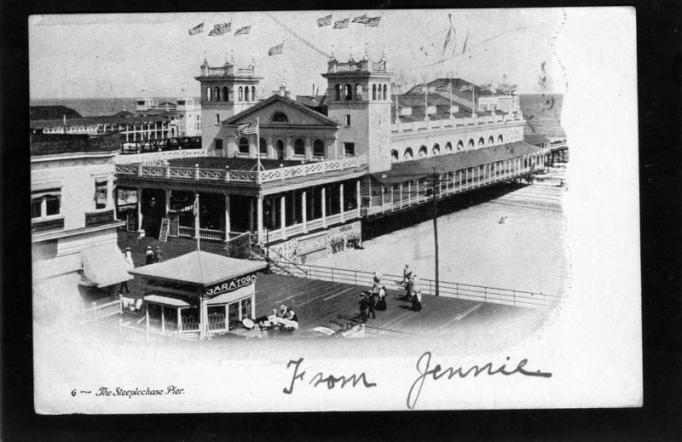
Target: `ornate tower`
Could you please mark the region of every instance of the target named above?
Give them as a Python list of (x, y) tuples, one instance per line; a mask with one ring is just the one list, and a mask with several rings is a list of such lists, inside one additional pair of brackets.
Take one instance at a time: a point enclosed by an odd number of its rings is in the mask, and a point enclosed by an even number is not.
[(391, 87), (393, 75), (388, 72), (385, 53), (378, 62), (371, 62), (365, 50), (362, 60), (356, 62), (351, 54), (350, 59), (345, 63), (338, 62), (332, 53), (328, 63), (328, 71), (321, 75), (328, 80), (327, 96), (328, 110), (328, 117), (339, 124), (339, 146), (341, 155), (357, 154), (366, 156), (371, 173), (390, 169), (391, 165), (390, 151), (391, 115)]
[(195, 78), (201, 84), (201, 114), (202, 148), (207, 149), (213, 147), (215, 137), (218, 132), (222, 121), (242, 111), (255, 104), (259, 98), (256, 91), (259, 83), (262, 78), (255, 75), (255, 65), (253, 61), (247, 68), (235, 68), (234, 59), (225, 62), (223, 66), (215, 67), (209, 66), (205, 58), (201, 66), (201, 75)]

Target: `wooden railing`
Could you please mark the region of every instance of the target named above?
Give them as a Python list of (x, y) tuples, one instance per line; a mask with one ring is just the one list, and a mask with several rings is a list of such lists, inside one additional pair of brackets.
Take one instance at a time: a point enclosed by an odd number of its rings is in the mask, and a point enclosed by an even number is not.
[[(489, 303), (531, 308), (545, 308), (554, 306), (561, 300), (560, 296), (548, 293), (499, 288), (454, 282), (440, 280), (439, 285), (439, 295), (445, 297)], [(301, 264), (293, 264), (286, 261), (276, 261), (276, 265), (305, 278), (342, 283), (365, 287), (370, 287), (373, 283), (374, 273), (366, 271)], [(382, 275), (381, 284), (392, 290), (405, 290), (401, 283), (402, 276), (387, 274)], [(423, 294), (435, 295), (435, 280), (420, 278), (415, 288), (421, 290)]]
[[(223, 241), (225, 238), (225, 232), (221, 230), (216, 230), (201, 228), (199, 231), (200, 239), (204, 240)], [(195, 227), (179, 226), (178, 236), (186, 238), (195, 238)]]
[(88, 308), (83, 311), (83, 316), (84, 320), (89, 321), (97, 320), (105, 318), (113, 315), (122, 313), (122, 304), (121, 300), (115, 300), (110, 302), (98, 305), (93, 303), (92, 307)]
[(192, 167), (162, 166), (154, 166), (142, 164), (116, 164), (116, 173), (120, 175), (129, 175), (141, 177), (156, 177), (160, 178), (198, 181), (202, 180), (230, 182), (243, 182), (257, 184), (306, 176), (357, 167), (364, 163), (362, 157), (355, 156), (337, 160), (319, 161), (304, 164), (261, 171), (254, 171), (223, 169)]
[(450, 129), (454, 127), (458, 127), (487, 124), (496, 124), (514, 121), (524, 121), (520, 112), (515, 115), (510, 113), (503, 115), (493, 115), (470, 118), (462, 118), (444, 119), (392, 124), (391, 129), (392, 132), (407, 132), (423, 130), (427, 130)]

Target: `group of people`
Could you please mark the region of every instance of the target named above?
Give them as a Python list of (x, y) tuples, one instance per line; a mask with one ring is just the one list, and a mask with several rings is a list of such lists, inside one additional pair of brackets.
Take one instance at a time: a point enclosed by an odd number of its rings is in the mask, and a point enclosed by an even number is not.
[(264, 316), (256, 319), (256, 324), (260, 327), (261, 332), (274, 329), (288, 331), (298, 330), (299, 326), (298, 321), (298, 316), (292, 308), (285, 305), (281, 305), (279, 310), (273, 308), (273, 313), (268, 316)]
[(147, 246), (147, 249), (145, 253), (145, 265), (154, 264), (152, 263), (157, 263), (162, 260), (163, 253), (159, 245), (155, 248), (157, 249), (153, 249), (152, 246)]
[(376, 314), (375, 310), (385, 311), (387, 309), (386, 298), (386, 290), (385, 286), (381, 284), (381, 274), (374, 272), (372, 289), (361, 293), (359, 302), (360, 312), (360, 317), (364, 323), (370, 317), (374, 319), (376, 318)]
[(406, 264), (403, 271), (403, 279), (401, 282), (405, 289), (405, 295), (401, 299), (410, 301), (412, 310), (419, 311), (422, 309), (422, 294), (421, 289), (417, 287), (418, 281), (417, 275), (413, 273), (408, 264)]

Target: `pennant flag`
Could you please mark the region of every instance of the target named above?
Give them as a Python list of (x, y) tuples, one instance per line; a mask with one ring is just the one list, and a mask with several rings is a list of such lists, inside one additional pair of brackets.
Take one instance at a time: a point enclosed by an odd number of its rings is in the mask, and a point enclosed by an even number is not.
[(366, 14), (363, 14), (363, 15), (353, 18), (352, 22), (354, 23), (367, 24), (370, 19)]
[(251, 27), (252, 26), (248, 25), (237, 30), (234, 34), (234, 36), (237, 36), (246, 35), (250, 33), (250, 29)]
[(203, 21), (202, 23), (192, 28), (188, 31), (189, 33), (189, 35), (194, 35), (203, 32), (204, 25)]
[(192, 210), (194, 217), (197, 217), (199, 213), (199, 201), (198, 194), (196, 194), (195, 197), (194, 204), (193, 202)]
[(380, 23), (381, 17), (372, 17), (371, 19), (370, 17), (366, 23), (367, 26), (372, 27), (378, 27)]
[(216, 36), (223, 35), (227, 33), (231, 32), (231, 22), (229, 23), (215, 24), (213, 29), (209, 32), (208, 36)]
[(237, 135), (244, 134), (256, 134), (257, 129), (255, 125), (251, 123), (242, 123), (244, 124), (239, 124), (237, 127)]
[(349, 18), (344, 19), (335, 21), (333, 28), (336, 29), (344, 29), (348, 27), (349, 22)]
[(473, 91), (473, 86), (472, 84), (468, 84), (460, 87), (460, 91), (464, 92), (465, 91)]
[(467, 32), (463, 46), (462, 52), (460, 53), (464, 54), (467, 48), (467, 45), (469, 33)]
[(444, 55), (451, 40), (454, 40), (455, 34), (455, 30), (452, 24), (451, 18), (451, 14), (449, 13), (448, 15), (450, 23), (450, 26), (447, 32), (443, 48), (442, 55)]
[(320, 18), (317, 19), (317, 23), (318, 27), (322, 27), (330, 25), (332, 20), (332, 14), (327, 15), (327, 16)]
[(281, 43), (281, 44), (271, 47), (268, 51), (268, 56), (279, 55), (277, 54), (282, 54), (284, 42)]

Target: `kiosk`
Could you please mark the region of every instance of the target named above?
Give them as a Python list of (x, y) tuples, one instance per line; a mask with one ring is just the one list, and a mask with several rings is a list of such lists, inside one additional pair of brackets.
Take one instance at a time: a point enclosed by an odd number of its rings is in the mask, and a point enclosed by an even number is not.
[(255, 290), (256, 272), (266, 267), (266, 262), (230, 258), (202, 251), (195, 251), (169, 260), (129, 270), (131, 274), (144, 278), (146, 289), (144, 298), (147, 331), (169, 334), (198, 334), (199, 338), (204, 339), (211, 335), (227, 333), (239, 326), (243, 319), (255, 319)]

